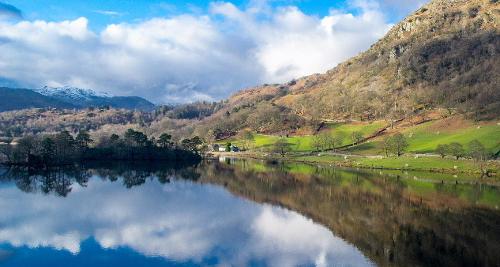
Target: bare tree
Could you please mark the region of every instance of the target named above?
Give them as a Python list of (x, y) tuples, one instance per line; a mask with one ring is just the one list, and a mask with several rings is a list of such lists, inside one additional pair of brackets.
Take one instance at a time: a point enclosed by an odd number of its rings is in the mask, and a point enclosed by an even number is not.
[(398, 133), (391, 137), (391, 143), (392, 143), (391, 147), (394, 153), (399, 157), (400, 157), (409, 145), (404, 135), (400, 133)]
[(460, 143), (454, 142), (450, 144), (449, 143), (448, 148), (449, 152), (455, 157), (456, 157), (457, 160), (465, 155), (465, 151), (463, 147)]
[(435, 152), (437, 153), (443, 158), (448, 154), (449, 150), (449, 145), (447, 145), (439, 144), (436, 149)]
[(322, 142), (320, 136), (318, 135), (314, 135), (312, 139), (312, 143), (311, 144), (316, 150), (317, 151), (321, 151), (322, 146)]
[(252, 132), (248, 130), (245, 130), (242, 135), (243, 135), (244, 148), (245, 150), (249, 150), (251, 147), (254, 141), (254, 136)]
[(274, 145), (274, 149), (273, 149), (275, 153), (279, 153), (283, 158), (291, 149), (290, 150), (290, 145), (285, 138), (279, 138)]
[(351, 137), (353, 144), (356, 145), (363, 140), (363, 135), (362, 133), (358, 131), (354, 131), (353, 133), (352, 131)]

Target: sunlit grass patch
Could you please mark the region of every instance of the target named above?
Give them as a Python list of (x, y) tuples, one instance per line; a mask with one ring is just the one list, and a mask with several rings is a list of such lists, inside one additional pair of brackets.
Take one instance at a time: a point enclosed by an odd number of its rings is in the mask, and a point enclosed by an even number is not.
[[(406, 137), (409, 144), (406, 152), (415, 153), (434, 153), (438, 145), (443, 144), (449, 144), (453, 142), (457, 142), (463, 145), (465, 150), (468, 151), (468, 143), (476, 139), (482, 143), (490, 153), (495, 153), (500, 150), (500, 125), (492, 123), (487, 125), (479, 125), (468, 123), (460, 127), (452, 127), (448, 128), (444, 125), (439, 125), (441, 121), (434, 121), (400, 130)], [(356, 154), (369, 155), (383, 154), (382, 143), (384, 136), (382, 136), (370, 141), (348, 149), (348, 151)]]
[[(273, 145), (281, 138), (285, 138), (290, 145), (290, 149), (294, 152), (299, 152), (314, 151), (315, 149), (313, 145), (314, 135), (292, 136), (267, 135), (261, 134), (253, 134), (254, 139), (251, 145), (253, 150), (272, 150)], [(332, 123), (327, 125), (326, 130), (322, 130), (334, 134), (343, 136), (343, 142), (338, 146), (352, 144), (352, 140), (351, 136), (353, 132), (360, 132), (364, 137), (368, 137), (384, 127), (384, 121), (376, 121), (370, 123), (366, 122), (350, 123)], [(219, 143), (224, 144), (230, 142), (235, 145), (240, 146), (244, 146), (244, 140), (237, 138), (232, 138)]]

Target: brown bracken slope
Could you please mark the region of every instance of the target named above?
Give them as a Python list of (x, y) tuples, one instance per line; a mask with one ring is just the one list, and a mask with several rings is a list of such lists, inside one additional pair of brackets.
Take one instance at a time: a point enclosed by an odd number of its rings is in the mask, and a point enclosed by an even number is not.
[(358, 119), (370, 120), (383, 118), (400, 119), (420, 111), (437, 108), (445, 108), (453, 112), (461, 113), (473, 119), (496, 119), (500, 113), (500, 92), (499, 88), (500, 66), (500, 36), (499, 27), (500, 3), (496, 0), (434, 0), (413, 13), (391, 29), (386, 36), (373, 45), (368, 50), (341, 64), (324, 74), (317, 74), (294, 80), (284, 84), (266, 85), (242, 91), (229, 98), (222, 109), (202, 121), (196, 128), (195, 133), (212, 137), (229, 135), (247, 127), (260, 132), (275, 132), (290, 131), (325, 120)]

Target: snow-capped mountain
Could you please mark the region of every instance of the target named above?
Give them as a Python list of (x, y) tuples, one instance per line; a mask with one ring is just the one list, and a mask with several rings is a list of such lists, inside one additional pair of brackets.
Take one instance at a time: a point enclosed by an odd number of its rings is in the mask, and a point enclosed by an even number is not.
[(35, 89), (18, 89), (14, 88), (0, 87), (0, 111), (21, 109), (33, 107), (43, 108), (44, 107), (67, 108), (75, 108), (102, 107), (106, 106), (114, 108), (150, 111), (154, 109), (155, 105), (147, 100), (143, 98), (135, 96), (114, 96), (104, 93), (99, 93), (93, 90), (70, 87), (46, 87)]
[(43, 95), (53, 97), (60, 98), (64, 98), (70, 100), (85, 101), (89, 101), (95, 98), (103, 97), (111, 99), (112, 95), (105, 93), (100, 93), (90, 89), (85, 89), (73, 87), (66, 86), (62, 87), (51, 87), (45, 86), (38, 89), (34, 89), (34, 91)]
[(89, 89), (85, 89), (67, 86), (61, 87), (50, 87), (46, 86), (39, 89), (32, 90), (42, 95), (50, 97), (61, 101), (66, 102), (78, 107), (91, 107), (108, 106), (116, 108), (150, 110), (154, 109), (154, 104), (140, 97), (134, 96), (113, 96), (107, 93), (102, 93)]

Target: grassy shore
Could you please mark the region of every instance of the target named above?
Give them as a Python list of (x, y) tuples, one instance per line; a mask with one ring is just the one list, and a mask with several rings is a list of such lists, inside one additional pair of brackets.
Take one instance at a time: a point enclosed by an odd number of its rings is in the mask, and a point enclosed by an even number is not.
[[(295, 135), (285, 136), (254, 134), (250, 152), (222, 154), (222, 156), (239, 157), (246, 157), (270, 160), (323, 164), (357, 168), (379, 169), (401, 171), (416, 171), (438, 173), (450, 175), (463, 174), (475, 177), (481, 177), (484, 172), (496, 179), (500, 176), (500, 161), (477, 162), (467, 159), (457, 160), (451, 157), (442, 158), (436, 155), (436, 147), (441, 144), (448, 144), (454, 142), (460, 143), (464, 149), (464, 154), (470, 153), (468, 145), (472, 140), (479, 140), (484, 146), (488, 154), (495, 155), (500, 149), (500, 121), (477, 122), (471, 121), (459, 116), (452, 116), (445, 118), (438, 118), (419, 124), (403, 122), (393, 127), (387, 128), (383, 135), (373, 137), (358, 145), (340, 150), (341, 154), (329, 152), (312, 152), (317, 149), (313, 146), (313, 135)], [(322, 131), (345, 137), (341, 145), (350, 144), (352, 141), (350, 137), (353, 132), (359, 132), (366, 138), (387, 127), (387, 122), (381, 121), (365, 122), (327, 123)], [(383, 142), (384, 138), (398, 132), (404, 135), (408, 143), (408, 147), (403, 157), (384, 157)], [(289, 153), (284, 157), (272, 153), (274, 145), (280, 138), (284, 138), (289, 145)], [(244, 148), (245, 143), (241, 137), (237, 137), (219, 142), (222, 146), (228, 142)]]

